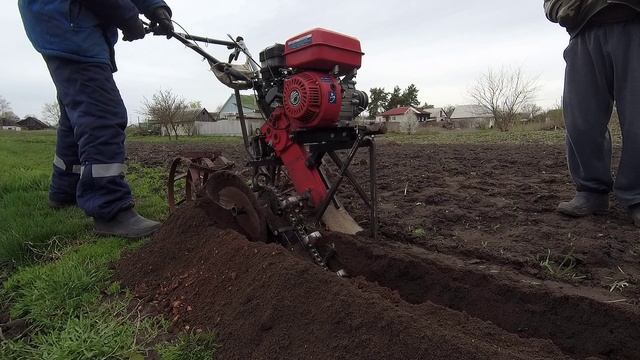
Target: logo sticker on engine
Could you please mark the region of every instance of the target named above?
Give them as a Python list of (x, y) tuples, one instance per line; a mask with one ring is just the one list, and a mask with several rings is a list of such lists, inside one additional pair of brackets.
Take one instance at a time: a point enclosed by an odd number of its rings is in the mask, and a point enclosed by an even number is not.
[(325, 75), (320, 78), (321, 82), (331, 84), (334, 82), (334, 78), (330, 76), (326, 75)]
[(329, 94), (328, 99), (330, 104), (336, 104), (337, 102), (337, 96), (335, 91), (330, 91)]
[(298, 49), (311, 44), (313, 43), (313, 38), (312, 34), (310, 34), (305, 36), (289, 41), (287, 45), (290, 49)]
[(298, 106), (300, 103), (301, 99), (300, 92), (297, 90), (295, 90), (291, 92), (289, 100), (291, 105), (294, 106)]

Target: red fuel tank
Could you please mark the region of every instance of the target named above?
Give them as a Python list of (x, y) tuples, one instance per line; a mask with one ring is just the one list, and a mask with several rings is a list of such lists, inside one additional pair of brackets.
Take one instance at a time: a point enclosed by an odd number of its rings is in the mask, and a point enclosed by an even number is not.
[(285, 62), (288, 67), (309, 70), (332, 71), (337, 64), (340, 68), (339, 75), (345, 75), (355, 69), (359, 69), (361, 65), (363, 53), (361, 49), (361, 45), (359, 40), (355, 38), (335, 32), (320, 28), (316, 28), (289, 39), (286, 43), (285, 48)]

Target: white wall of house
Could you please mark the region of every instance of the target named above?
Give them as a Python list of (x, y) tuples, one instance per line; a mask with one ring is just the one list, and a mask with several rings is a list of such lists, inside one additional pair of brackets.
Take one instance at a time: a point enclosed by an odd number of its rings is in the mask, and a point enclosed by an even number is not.
[[(242, 132), (241, 125), (239, 120), (221, 120), (214, 122), (196, 122), (196, 134), (200, 135), (219, 136), (242, 136)], [(247, 130), (250, 135), (254, 133), (256, 129), (260, 128), (264, 124), (264, 120), (254, 119), (250, 119), (246, 121), (247, 126)]]
[(416, 113), (413, 111), (409, 110), (408, 112), (401, 116), (396, 116), (396, 122), (402, 123), (406, 121), (411, 121), (415, 122), (418, 121), (418, 117)]
[(13, 131), (22, 131), (22, 128), (18, 126), (2, 126), (2, 130)]
[(401, 132), (402, 124), (409, 121), (414, 122), (418, 122), (418, 115), (414, 111), (408, 110), (405, 114), (401, 115), (392, 116), (388, 116), (387, 131), (392, 132)]
[[(178, 127), (177, 130), (178, 136), (187, 136), (191, 135), (187, 129), (183, 127)], [(164, 126), (161, 129), (161, 136), (176, 136), (172, 128), (169, 132)]]
[(432, 121), (436, 122), (440, 122), (444, 121), (447, 117), (442, 108), (434, 108), (430, 109), (425, 109), (422, 111), (430, 113), (430, 118), (426, 121), (430, 122)]

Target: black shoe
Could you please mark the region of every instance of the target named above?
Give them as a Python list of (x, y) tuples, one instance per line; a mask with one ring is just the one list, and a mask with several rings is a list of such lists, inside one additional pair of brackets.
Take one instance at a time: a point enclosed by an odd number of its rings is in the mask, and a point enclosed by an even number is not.
[(58, 210), (74, 207), (77, 205), (75, 201), (65, 202), (60, 202), (52, 200), (49, 200), (49, 206), (51, 209)]
[(132, 239), (138, 239), (150, 236), (160, 228), (161, 223), (147, 219), (139, 215), (135, 210), (131, 209), (120, 212), (116, 216), (116, 217), (109, 221), (94, 219), (95, 229), (95, 233), (99, 235), (122, 237)]
[(632, 218), (636, 227), (640, 227), (640, 204), (636, 204), (636, 205), (631, 207), (629, 211)]
[(568, 202), (564, 202), (560, 203), (557, 209), (558, 212), (564, 215), (572, 217), (583, 217), (591, 215), (602, 215), (607, 213), (609, 209), (609, 195), (607, 194), (582, 192), (578, 192), (572, 200)]

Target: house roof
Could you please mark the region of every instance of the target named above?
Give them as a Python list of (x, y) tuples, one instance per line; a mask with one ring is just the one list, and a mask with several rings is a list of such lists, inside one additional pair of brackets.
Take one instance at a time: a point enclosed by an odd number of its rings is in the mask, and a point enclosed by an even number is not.
[(241, 100), (243, 107), (246, 107), (251, 109), (258, 112), (259, 108), (256, 99), (254, 95), (241, 95)]
[[(260, 111), (256, 99), (254, 95), (241, 95), (241, 100), (243, 108), (248, 109), (256, 113)], [(232, 113), (237, 113), (237, 108), (235, 95), (233, 93), (224, 104), (221, 109), (224, 110), (229, 104), (231, 110), (232, 108)]]
[(479, 105), (458, 105), (455, 109), (451, 117), (454, 121), (456, 119), (479, 118), (493, 118), (493, 114), (484, 107)]
[(391, 109), (379, 115), (380, 116), (397, 116), (406, 114), (409, 110), (414, 110), (415, 112), (419, 112), (411, 107), (397, 107), (392, 109)]
[(47, 124), (34, 117), (29, 117), (17, 122), (18, 123), (16, 124), (22, 127), (33, 128), (37, 127), (39, 128), (46, 129), (50, 127), (51, 126)]

